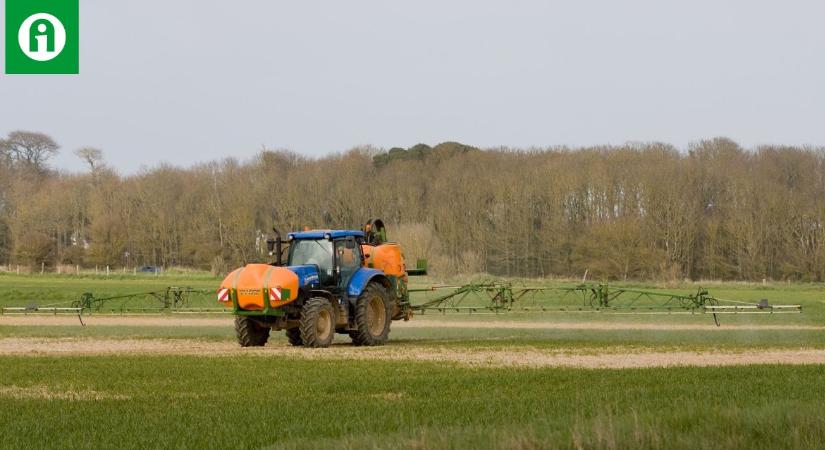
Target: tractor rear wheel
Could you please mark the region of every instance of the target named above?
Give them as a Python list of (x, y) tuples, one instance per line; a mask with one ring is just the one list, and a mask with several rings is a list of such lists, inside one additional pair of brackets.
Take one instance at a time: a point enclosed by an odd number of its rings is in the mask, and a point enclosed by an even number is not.
[(335, 332), (335, 324), (333, 308), (329, 300), (325, 298), (312, 298), (303, 305), (300, 321), (300, 338), (304, 347), (327, 347), (331, 345)]
[(302, 346), (303, 342), (301, 338), (301, 332), (300, 327), (297, 327), (286, 330), (286, 335), (288, 340), (291, 345), (296, 346)]
[(373, 282), (369, 284), (358, 298), (355, 307), (355, 330), (349, 331), (354, 345), (359, 346), (373, 346), (382, 345), (387, 342), (390, 330), (392, 306), (387, 291), (381, 284)]
[(260, 346), (264, 346), (269, 338), (270, 328), (261, 325), (252, 318), (245, 316), (235, 316), (235, 330), (238, 343), (243, 347)]

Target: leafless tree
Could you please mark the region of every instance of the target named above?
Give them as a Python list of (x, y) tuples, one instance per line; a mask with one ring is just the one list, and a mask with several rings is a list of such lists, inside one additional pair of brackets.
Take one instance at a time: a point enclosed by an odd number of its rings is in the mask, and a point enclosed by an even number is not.
[(45, 170), (45, 163), (58, 153), (59, 145), (49, 136), (43, 133), (17, 130), (9, 133), (2, 146), (8, 158), (17, 163), (23, 164), (37, 171)]
[(96, 174), (103, 165), (103, 152), (99, 149), (91, 147), (83, 147), (74, 151), (74, 154), (85, 162), (89, 167), (90, 173)]

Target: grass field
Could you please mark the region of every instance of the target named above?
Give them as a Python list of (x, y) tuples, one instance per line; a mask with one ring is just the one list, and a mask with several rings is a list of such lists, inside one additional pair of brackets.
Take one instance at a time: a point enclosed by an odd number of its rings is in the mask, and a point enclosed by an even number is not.
[[(67, 305), (71, 302), (79, 299), (84, 292), (91, 292), (97, 297), (105, 297), (144, 292), (162, 290), (170, 286), (184, 286), (199, 289), (216, 289), (220, 279), (204, 274), (169, 274), (113, 275), (108, 277), (103, 275), (76, 276), (68, 275), (16, 275), (9, 273), (0, 273), (0, 306), (38, 306)], [(197, 303), (214, 307), (214, 295), (196, 299)], [(157, 302), (141, 299), (140, 303), (134, 306), (155, 306)]]
[(811, 392), (825, 392), (821, 366), (790, 367), (774, 366), (629, 370), (547, 370), (473, 369), (428, 363), (278, 360), (260, 357), (205, 358), (193, 357), (25, 358), (4, 359), (0, 443), (3, 447), (172, 448), (256, 448), (269, 446), (291, 448), (380, 448), (401, 446), (422, 448), (641, 447), (676, 448), (724, 447), (731, 448), (817, 448), (825, 434), (822, 399)]
[[(108, 322), (102, 317), (85, 327), (70, 322), (45, 325), (45, 317), (0, 318), (0, 448), (695, 448), (820, 448), (825, 438), (825, 367), (820, 359), (804, 364), (733, 362), (739, 355), (792, 354), (825, 351), (825, 287), (817, 285), (734, 285), (709, 286), (716, 296), (747, 300), (769, 297), (772, 301), (803, 304), (802, 315), (726, 316), (718, 329), (708, 316), (622, 316), (595, 314), (424, 315), (393, 329), (390, 346), (380, 349), (364, 349), (341, 345), (319, 350), (289, 348), (282, 334), (274, 335), (265, 349), (250, 352), (235, 347), (230, 317), (214, 315), (199, 319), (158, 318), (157, 323)], [(173, 285), (212, 288), (219, 281), (205, 276), (170, 278), (147, 276), (116, 279), (1, 275), (0, 305), (63, 301), (88, 290), (112, 295)], [(588, 368), (576, 358), (611, 361), (627, 368)], [(655, 360), (635, 367), (636, 361), (676, 354), (659, 368)], [(130, 351), (98, 352), (92, 349), (115, 343)], [(694, 284), (667, 287), (692, 292)], [(154, 353), (145, 351), (146, 344), (162, 348)]]

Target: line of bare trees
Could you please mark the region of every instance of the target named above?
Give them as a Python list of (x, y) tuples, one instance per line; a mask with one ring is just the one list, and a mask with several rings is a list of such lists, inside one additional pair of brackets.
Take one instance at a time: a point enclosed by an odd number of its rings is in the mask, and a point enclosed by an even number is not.
[(0, 141), (0, 264), (48, 265), (189, 266), (222, 272), (238, 264), (262, 259), (262, 237), (273, 224), (281, 229), (358, 227), (370, 217), (381, 217), (390, 225), (390, 237), (403, 243), (409, 260), (428, 257), (432, 270), (441, 275), (484, 272), (504, 276), (580, 276), (587, 271), (592, 277), (616, 279), (781, 279), (822, 281), (825, 277), (825, 151), (821, 149), (773, 146), (747, 150), (724, 137), (698, 142), (681, 152), (669, 145), (657, 143), (575, 149), (559, 148), (520, 150), (502, 148), (482, 150), (456, 143), (384, 150), (367, 147), (315, 159), (284, 151), (264, 151), (245, 163), (231, 158), (183, 169), (166, 165), (122, 177), (105, 164), (101, 150), (86, 148), (74, 152), (89, 168), (84, 174), (51, 171), (47, 164), (59, 147), (48, 135), (15, 131)]

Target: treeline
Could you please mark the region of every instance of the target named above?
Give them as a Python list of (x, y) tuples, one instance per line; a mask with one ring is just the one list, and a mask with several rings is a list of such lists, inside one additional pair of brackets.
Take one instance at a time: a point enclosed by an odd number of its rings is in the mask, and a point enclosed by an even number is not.
[(321, 228), (358, 227), (370, 217), (380, 217), (388, 224), (390, 237), (404, 244), (408, 259), (429, 258), (432, 271), (441, 276), (480, 272), (504, 276), (563, 276), (618, 279), (825, 280), (825, 152), (821, 149), (768, 146), (747, 151), (725, 137), (698, 142), (683, 151), (661, 143), (574, 149), (479, 149), (456, 143), (391, 149), (359, 148), (317, 159), (285, 151), (264, 151), (248, 162), (231, 158), (183, 169), (166, 165), (123, 177), (105, 165), (101, 151), (87, 148), (75, 151), (88, 165), (87, 173), (68, 173), (48, 168), (47, 162), (59, 147), (45, 134), (16, 132), (0, 142), (0, 264), (46, 265), (189, 266), (223, 272), (243, 262), (263, 259), (263, 237), (272, 225), (288, 231), (307, 226)]

